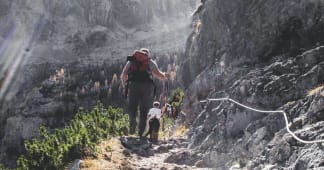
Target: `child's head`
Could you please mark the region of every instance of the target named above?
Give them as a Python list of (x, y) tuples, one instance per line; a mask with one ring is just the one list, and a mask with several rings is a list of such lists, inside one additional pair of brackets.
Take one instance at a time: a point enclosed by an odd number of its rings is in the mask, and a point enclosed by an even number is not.
[(160, 107), (160, 102), (156, 101), (153, 103), (153, 107), (158, 108)]

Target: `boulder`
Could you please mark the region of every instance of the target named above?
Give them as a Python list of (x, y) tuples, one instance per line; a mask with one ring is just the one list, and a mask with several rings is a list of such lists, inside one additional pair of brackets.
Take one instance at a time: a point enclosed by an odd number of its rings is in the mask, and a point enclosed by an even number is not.
[(138, 154), (138, 155), (146, 157), (151, 156), (153, 155), (152, 144), (149, 140), (145, 138), (132, 137), (126, 136), (124, 136), (120, 138), (121, 143), (124, 147), (128, 149), (132, 152)]

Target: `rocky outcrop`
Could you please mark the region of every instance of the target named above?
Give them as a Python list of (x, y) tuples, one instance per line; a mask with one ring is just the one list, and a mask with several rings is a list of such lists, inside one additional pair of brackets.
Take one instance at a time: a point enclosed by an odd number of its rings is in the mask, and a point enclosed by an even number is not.
[[(311, 150), (310, 153), (314, 152), (320, 144), (305, 144), (298, 142), (286, 131), (283, 114), (273, 113), (269, 115), (252, 111), (229, 102), (216, 102), (207, 104), (203, 111), (200, 113), (193, 123), (194, 128), (191, 132), (191, 147), (196, 149), (200, 152), (206, 153), (206, 161), (212, 166), (217, 166), (222, 165), (229, 168), (232, 161), (236, 160), (244, 164), (241, 168), (250, 163), (249, 161), (253, 162), (252, 169), (259, 167), (263, 169), (266, 164), (274, 165), (279, 168), (292, 165), (292, 157), (292, 153), (301, 151), (300, 146), (304, 149)], [(312, 88), (323, 82), (320, 75), (323, 75), (323, 47), (320, 47), (284, 62), (279, 61), (264, 68), (252, 71), (244, 77), (239, 79), (234, 85), (222, 93), (218, 93), (210, 94), (209, 98), (230, 97), (235, 99), (246, 105), (265, 110), (270, 110), (283, 109), (288, 113), (289, 121), (293, 122), (291, 126), (296, 135), (306, 140), (322, 139), (323, 130), (322, 125), (323, 124), (322, 111), (323, 92), (321, 87), (312, 96), (306, 96), (308, 91)], [(302, 166), (309, 168), (323, 166), (318, 163), (314, 164), (305, 161)], [(315, 61), (313, 65), (305, 60), (310, 60)], [(289, 69), (279, 74), (285, 67)], [(287, 154), (282, 158), (277, 158), (283, 156), (282, 154)], [(254, 166), (256, 161), (259, 166)], [(316, 147), (313, 150), (308, 148)], [(297, 157), (302, 156), (297, 153)], [(322, 158), (318, 158), (319, 163)], [(324, 150), (319, 149), (321, 153)], [(277, 71), (277, 75), (273, 73)]]
[[(243, 2), (229, 1), (224, 2), (218, 0), (214, 1), (209, 0), (204, 1), (202, 10), (197, 14), (194, 22), (195, 28), (188, 40), (186, 52), (187, 52), (186, 61), (183, 68), (189, 67), (192, 79), (197, 75), (205, 68), (213, 65), (218, 68), (231, 69), (232, 73), (237, 66), (246, 66), (260, 64), (264, 61), (268, 61), (274, 57), (282, 54), (293, 55), (298, 54), (319, 44), (323, 44), (323, 27), (323, 19), (322, 14), (323, 2), (319, 1), (310, 1), (304, 0), (299, 2), (291, 1), (278, 2), (274, 1), (241, 1)], [(182, 76), (189, 76), (185, 74)]]
[(323, 30), (324, 22), (322, 1), (286, 1), (282, 2), (266, 1), (208, 1), (203, 1), (194, 21), (195, 27), (187, 42), (186, 54), (182, 68), (183, 72), (190, 69), (189, 74), (181, 74), (186, 82), (194, 81), (188, 87), (183, 107), (187, 119), (186, 124), (192, 126), (189, 135), (191, 139), (190, 147), (203, 155), (205, 163), (212, 167), (227, 169), (232, 168), (244, 168), (251, 169), (276, 168), (313, 169), (323, 166), (323, 158), (320, 156), (323, 152), (321, 144), (305, 144), (298, 142), (286, 131), (283, 115), (275, 113), (269, 114), (255, 112), (226, 101), (220, 102), (208, 102), (205, 106), (198, 101), (208, 98), (214, 98), (229, 97), (251, 107), (266, 110), (285, 110), (288, 115), (294, 133), (301, 138), (308, 140), (323, 139), (323, 130), (321, 126), (323, 123), (321, 102), (323, 98), (322, 88), (312, 95), (307, 95), (310, 90), (323, 84), (324, 63)]

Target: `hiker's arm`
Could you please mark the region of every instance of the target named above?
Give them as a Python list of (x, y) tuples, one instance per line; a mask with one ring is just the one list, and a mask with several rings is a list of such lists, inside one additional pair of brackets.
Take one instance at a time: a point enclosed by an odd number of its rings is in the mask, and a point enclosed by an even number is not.
[(131, 63), (127, 62), (123, 69), (121, 76), (122, 83), (122, 87), (125, 88), (128, 76), (128, 72), (130, 65), (130, 64)]
[(159, 79), (162, 80), (166, 79), (166, 73), (162, 72), (158, 69), (153, 69), (155, 70), (152, 70), (153, 75)]
[(157, 64), (153, 61), (150, 62), (150, 68), (151, 66), (153, 76), (157, 77), (158, 79), (163, 80), (167, 78), (168, 77), (168, 73), (163, 72), (158, 68)]

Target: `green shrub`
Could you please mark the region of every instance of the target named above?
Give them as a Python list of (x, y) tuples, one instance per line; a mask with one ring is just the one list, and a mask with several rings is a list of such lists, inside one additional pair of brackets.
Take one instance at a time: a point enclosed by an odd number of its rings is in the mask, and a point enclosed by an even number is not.
[(169, 98), (168, 99), (168, 103), (172, 105), (171, 106), (176, 110), (174, 111), (176, 115), (178, 115), (180, 111), (180, 108), (182, 104), (184, 96), (184, 91), (180, 88), (176, 88), (178, 89), (173, 90)]
[(174, 123), (174, 119), (179, 115), (181, 105), (183, 100), (184, 94), (183, 90), (180, 88), (178, 88), (172, 91), (170, 96), (167, 101), (172, 106), (173, 110), (173, 117), (168, 117), (167, 114), (163, 114), (162, 119), (163, 119), (161, 127), (162, 131), (160, 131), (160, 137), (168, 137), (169, 135), (170, 130)]
[(25, 141), (25, 147), (28, 152), (17, 160), (18, 170), (39, 169), (47, 170), (52, 169), (63, 169), (64, 165), (72, 160), (86, 156), (96, 156), (97, 149), (96, 146), (102, 139), (106, 139), (112, 136), (127, 134), (128, 132), (128, 115), (124, 115), (122, 109), (109, 107), (108, 109), (104, 108), (102, 104), (99, 103), (89, 112), (82, 109), (76, 114), (74, 118), (67, 126), (62, 129), (57, 129), (50, 133), (49, 133), (44, 126), (40, 127), (41, 139), (33, 139), (30, 141)]

